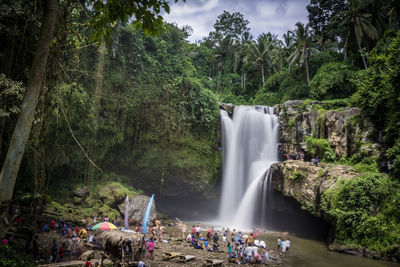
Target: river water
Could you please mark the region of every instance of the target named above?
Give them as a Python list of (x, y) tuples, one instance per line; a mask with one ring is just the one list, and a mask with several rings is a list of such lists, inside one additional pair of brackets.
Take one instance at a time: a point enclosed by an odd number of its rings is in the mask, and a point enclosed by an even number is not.
[(284, 239), (289, 238), (291, 242), (291, 246), (287, 256), (290, 257), (290, 263), (281, 265), (281, 266), (300, 267), (298, 266), (311, 267), (320, 267), (324, 266), (331, 267), (356, 267), (360, 266), (365, 267), (378, 267), (382, 266), (389, 267), (399, 267), (400, 265), (392, 262), (381, 261), (360, 257), (344, 254), (328, 250), (326, 243), (316, 241), (289, 235), (281, 235), (278, 233), (269, 233), (260, 237), (260, 239), (266, 240), (267, 248), (276, 250), (277, 239), (280, 235)]

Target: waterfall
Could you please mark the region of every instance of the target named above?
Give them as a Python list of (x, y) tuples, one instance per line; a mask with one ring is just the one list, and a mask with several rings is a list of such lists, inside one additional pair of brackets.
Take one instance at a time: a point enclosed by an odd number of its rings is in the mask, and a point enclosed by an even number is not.
[[(261, 200), (266, 201), (267, 188), (270, 184), (269, 181), (269, 169), (272, 164), (278, 161), (278, 154), (277, 150), (279, 126), (278, 119), (273, 113), (273, 108), (261, 106), (252, 107), (248, 106), (240, 106), (235, 108), (232, 119), (228, 115), (226, 111), (221, 110), (223, 157), (223, 168), (222, 193), (219, 214), (221, 223), (239, 228), (248, 228), (254, 226), (256, 207), (260, 206), (257, 202)], [(264, 213), (265, 205), (261, 204), (261, 210), (257, 212), (261, 217)]]

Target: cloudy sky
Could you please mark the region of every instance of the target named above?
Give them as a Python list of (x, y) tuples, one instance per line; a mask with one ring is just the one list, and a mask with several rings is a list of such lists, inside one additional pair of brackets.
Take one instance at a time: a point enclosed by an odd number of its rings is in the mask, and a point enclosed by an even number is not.
[(186, 0), (185, 4), (181, 1), (176, 4), (171, 3), (171, 12), (163, 16), (166, 21), (171, 22), (176, 22), (179, 26), (190, 25), (193, 29), (193, 34), (188, 38), (193, 42), (207, 36), (209, 32), (213, 30), (213, 25), (218, 17), (225, 9), (231, 13), (238, 12), (243, 14), (245, 19), (249, 21), (252, 35), (256, 37), (261, 33), (265, 33), (269, 32), (278, 34), (280, 38), (286, 31), (294, 28), (294, 24), (299, 21), (307, 22), (307, 13), (306, 6), (310, 0)]

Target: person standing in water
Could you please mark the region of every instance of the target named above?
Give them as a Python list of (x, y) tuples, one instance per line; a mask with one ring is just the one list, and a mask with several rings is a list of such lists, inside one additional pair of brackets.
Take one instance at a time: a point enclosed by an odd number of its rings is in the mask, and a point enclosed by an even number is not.
[(196, 233), (196, 238), (199, 239), (200, 235), (201, 228), (200, 227), (198, 223), (195, 229)]
[(280, 236), (277, 240), (277, 250), (280, 251), (281, 245), (281, 241)]

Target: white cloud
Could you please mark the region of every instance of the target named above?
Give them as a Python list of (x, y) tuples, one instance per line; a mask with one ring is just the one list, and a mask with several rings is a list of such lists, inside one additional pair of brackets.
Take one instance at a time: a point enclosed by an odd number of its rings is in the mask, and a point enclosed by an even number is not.
[(269, 32), (277, 34), (281, 37), (283, 33), (294, 28), (294, 24), (299, 21), (307, 22), (307, 13), (306, 6), (310, 0), (217, 0), (188, 0), (184, 3), (180, 2), (176, 4), (171, 4), (171, 10), (170, 14), (164, 14), (165, 20), (169, 22), (176, 22), (179, 26), (190, 25), (193, 29), (193, 34), (188, 39), (193, 42), (207, 36), (209, 32), (213, 30), (213, 26), (218, 16), (225, 10), (231, 12), (239, 12), (243, 14), (245, 19), (249, 20), (252, 35), (257, 37), (259, 34)]

